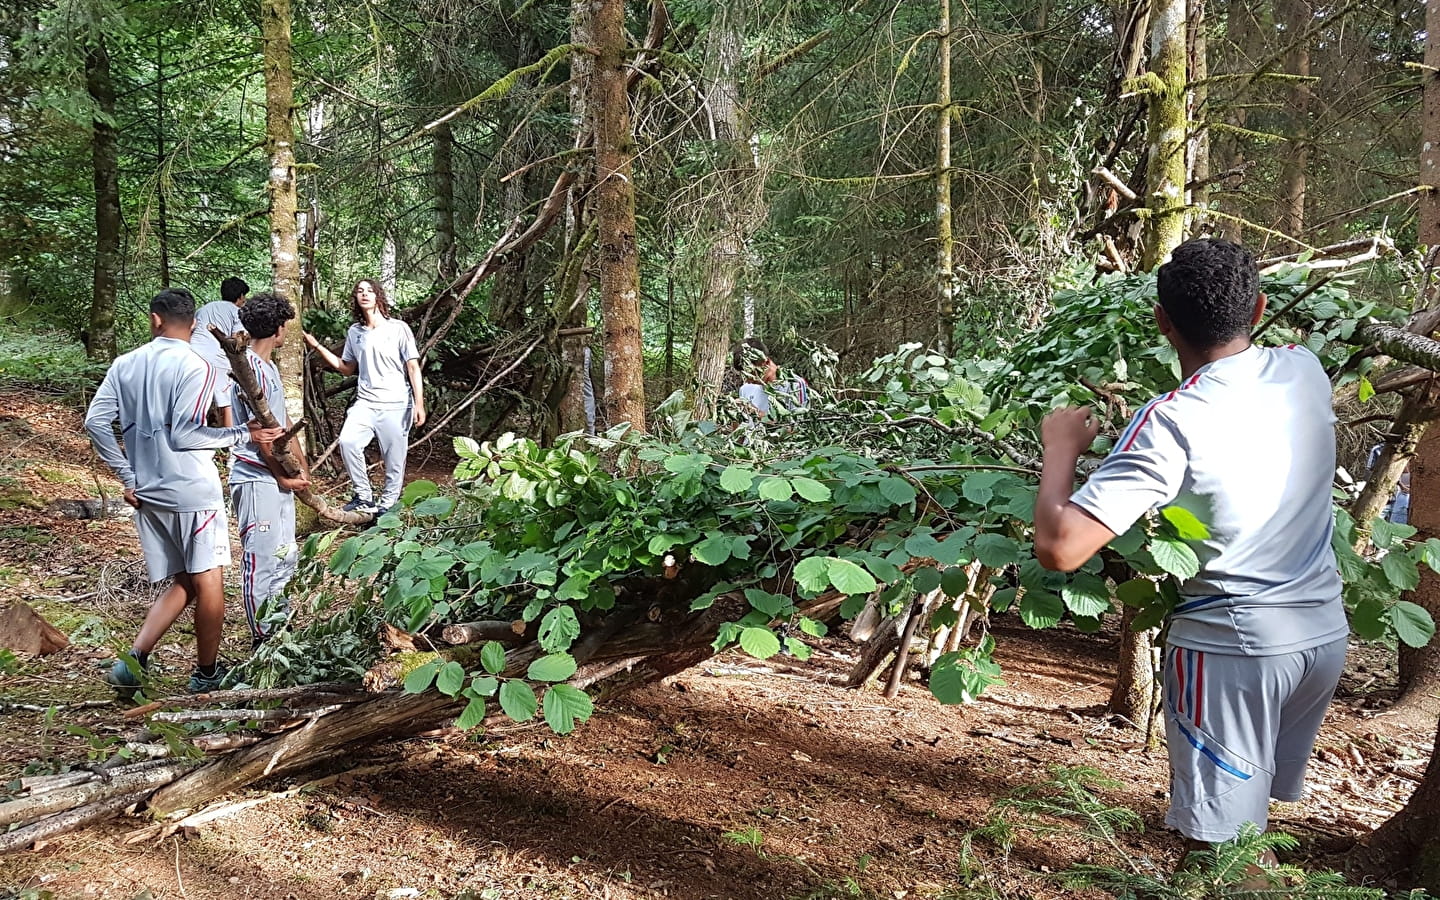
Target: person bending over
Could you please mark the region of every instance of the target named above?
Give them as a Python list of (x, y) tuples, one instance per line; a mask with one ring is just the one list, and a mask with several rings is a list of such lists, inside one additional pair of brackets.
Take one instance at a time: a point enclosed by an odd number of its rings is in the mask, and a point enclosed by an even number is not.
[[(105, 677), (114, 686), (133, 695), (154, 646), (188, 605), (194, 604), (198, 664), (187, 685), (191, 693), (218, 689), (225, 673), (217, 660), (224, 616), (223, 568), (230, 560), (227, 520), (221, 485), (212, 452), (250, 440), (263, 445), (280, 437), (281, 429), (264, 429), (256, 422), (229, 428), (209, 428), (204, 423), (220, 375), (188, 346), (195, 316), (194, 298), (184, 289), (168, 289), (157, 294), (150, 304), (151, 342), (114, 360), (89, 407), (84, 424), (99, 455), (123, 483), (125, 501), (136, 509), (135, 522), (151, 583), (174, 577), (174, 582), (152, 605), (127, 657), (115, 661)], [(123, 449), (114, 432), (118, 424)]]
[(206, 304), (197, 311), (191, 335), (191, 347), (219, 373), (214, 400), (215, 418), (211, 423), (227, 427), (235, 424), (230, 408), (231, 386), (229, 375), (230, 364), (218, 342), (208, 329), (212, 325), (218, 327), (223, 334), (231, 335), (244, 330), (239, 314), (245, 303), (249, 289), (248, 283), (237, 277), (230, 277), (223, 281), (220, 289), (221, 299)]
[[(284, 606), (284, 590), (295, 571), (298, 559), (295, 530), (295, 492), (305, 489), (310, 483), (299, 436), (291, 438), (290, 449), (303, 469), (298, 477), (288, 478), (274, 458), (271, 446), (252, 442), (235, 449), (229, 477), (232, 503), (237, 517), (242, 547), (241, 580), (242, 599), (255, 648), (269, 637), (270, 629), (260, 614), (266, 602), (275, 601)], [(272, 356), (285, 342), (288, 322), (296, 316), (290, 301), (269, 292), (252, 296), (240, 313), (241, 323), (253, 339), (245, 356), (272, 413), (285, 428), (289, 427), (282, 381)], [(232, 407), (240, 417), (254, 414), (237, 384), (233, 388)]]
[[(357, 397), (347, 414), (339, 439), (341, 454), (353, 486), (353, 497), (344, 509), (382, 515), (397, 505), (403, 485), (410, 428), (423, 426), (426, 416), (417, 344), (409, 325), (397, 318), (391, 318), (385, 291), (376, 282), (361, 279), (352, 290), (352, 312), (355, 322), (349, 329), (342, 355), (338, 358), (308, 333), (303, 334), (307, 345), (320, 354), (325, 363), (343, 375), (358, 375)], [(385, 472), (384, 483), (378, 502), (373, 499), (373, 489), (366, 469), (365, 448), (377, 438)]]
[(1331, 539), (1335, 438), (1330, 383), (1318, 359), (1304, 347), (1261, 348), (1249, 339), (1265, 308), (1254, 260), (1245, 249), (1223, 240), (1194, 240), (1181, 245), (1158, 271), (1157, 328), (1179, 353), (1181, 384), (1141, 407), (1103, 463), (1073, 496), (1076, 461), (1098, 433), (1089, 409), (1057, 409), (1042, 423), (1043, 470), (1035, 514), (1036, 554), (1045, 567), (1071, 572), (1152, 509), (1173, 505), (1189, 511), (1208, 527), (1209, 538), (1190, 542), (1200, 561), (1200, 571), (1181, 586), (1179, 603), (1170, 615), (1164, 659), (1163, 700), (1172, 777), (1168, 823), (1198, 845), (1233, 839), (1247, 822), (1265, 830), (1269, 800), (1295, 801), (1301, 797), (1307, 760), (1343, 667), (1349, 631)]

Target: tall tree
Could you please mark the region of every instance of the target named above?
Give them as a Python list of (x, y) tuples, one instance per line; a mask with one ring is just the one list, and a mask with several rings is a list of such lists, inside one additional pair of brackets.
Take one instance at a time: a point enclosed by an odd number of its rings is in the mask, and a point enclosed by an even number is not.
[(121, 213), (118, 162), (118, 144), (115, 126), (115, 91), (111, 73), (111, 63), (104, 35), (97, 29), (92, 36), (85, 57), (85, 83), (95, 109), (92, 127), (92, 161), (95, 196), (95, 237), (93, 271), (93, 291), (90, 310), (87, 350), (91, 358), (105, 360), (113, 358), (117, 351), (115, 312), (121, 256)]
[(696, 304), (696, 325), (692, 351), (695, 380), (695, 408), (697, 418), (710, 419), (727, 368), (734, 322), (736, 288), (743, 275), (755, 204), (750, 195), (760, 190), (755, 183), (748, 129), (743, 125), (740, 98), (740, 80), (745, 21), (745, 4), (718, 4), (710, 24), (702, 79), (714, 132), (715, 188), (706, 199), (712, 209), (713, 229), (708, 235), (701, 291)]
[(1275, 19), (1284, 23), (1284, 34), (1291, 43), (1286, 53), (1285, 71), (1290, 77), (1288, 91), (1288, 141), (1281, 169), (1277, 224), (1278, 230), (1297, 237), (1304, 231), (1309, 152), (1310, 112), (1312, 93), (1310, 78), (1310, 30), (1314, 16), (1310, 0), (1276, 0)]
[(596, 0), (593, 6), (592, 35), (596, 52), (588, 106), (593, 125), (596, 181), (595, 196), (600, 297), (605, 337), (604, 398), (608, 424), (629, 423), (636, 431), (646, 431), (646, 420), (633, 165), (634, 147), (627, 93), (625, 6), (623, 0)]
[[(939, 0), (937, 80), (936, 120), (935, 206), (937, 253), (936, 261), (937, 317), (937, 349), (943, 354), (950, 354), (955, 325), (955, 302), (954, 241), (952, 223), (951, 169), (951, 102), (951, 13), (949, 0)], [(1043, 80), (1043, 75), (1037, 72), (1037, 80)], [(1036, 104), (1043, 101), (1037, 95)]]
[[(297, 196), (293, 117), (294, 101), (291, 0), (263, 0), (261, 10), (266, 111), (265, 150), (269, 160), (268, 180), (272, 290), (294, 303), (298, 317), (303, 313), (297, 219)], [(287, 411), (291, 421), (298, 421), (304, 415), (304, 342), (290, 339), (279, 352), (278, 364), (285, 387)]]

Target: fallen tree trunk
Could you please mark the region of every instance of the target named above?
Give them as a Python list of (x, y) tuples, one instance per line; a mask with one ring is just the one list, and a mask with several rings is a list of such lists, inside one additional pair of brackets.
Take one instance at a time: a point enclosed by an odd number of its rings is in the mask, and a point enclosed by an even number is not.
[[(219, 343), (231, 366), (231, 376), (244, 394), (247, 404), (259, 422), (266, 428), (279, 428), (279, 424), (256, 380), (244, 353), (249, 341), (248, 335), (241, 335), (239, 340), (212, 325), (210, 331)], [(326, 500), (308, 489), (294, 492), (297, 499), (314, 509), (323, 518), (336, 523), (354, 525), (368, 524), (373, 518), (371, 514), (339, 509), (329, 505)], [(290, 447), (290, 438), (304, 424), (302, 420), (272, 445), (272, 454), (287, 477), (297, 477), (303, 472)]]
[(117, 773), (105, 780), (100, 779), (54, 790), (0, 804), (0, 828), (19, 822), (25, 822), (81, 806), (108, 800), (118, 795), (130, 795), (142, 790), (152, 790), (172, 781), (197, 765), (193, 760), (148, 767), (138, 771)]

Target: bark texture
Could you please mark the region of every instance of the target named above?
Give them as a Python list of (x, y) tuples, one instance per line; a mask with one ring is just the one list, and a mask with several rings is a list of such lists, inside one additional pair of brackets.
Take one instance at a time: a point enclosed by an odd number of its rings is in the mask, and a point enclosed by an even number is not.
[(92, 161), (95, 196), (95, 252), (93, 268), (93, 288), (90, 310), (87, 350), (91, 359), (108, 360), (116, 356), (115, 310), (120, 264), (121, 216), (118, 177), (118, 147), (115, 126), (115, 92), (110, 69), (110, 59), (103, 37), (97, 37), (85, 60), (86, 87), (97, 111), (92, 123)]
[(935, 204), (937, 249), (936, 256), (937, 324), (936, 348), (941, 354), (948, 355), (951, 351), (955, 321), (955, 305), (954, 242), (952, 221), (951, 168), (951, 13), (949, 0), (940, 0), (940, 16), (937, 30), (938, 54), (937, 66)]
[[(294, 153), (292, 20), (290, 0), (261, 0), (261, 24), (264, 49), (263, 68), (266, 96), (266, 124), (265, 149), (270, 165), (268, 180), (272, 290), (294, 304), (298, 321), (303, 321), (300, 263), (298, 246), (296, 170)], [(299, 422), (304, 416), (304, 345), (297, 340), (280, 349), (277, 360), (286, 396), (287, 412), (291, 421)]]
[(1148, 271), (1158, 266), (1183, 239), (1185, 219), (1186, 133), (1185, 95), (1187, 78), (1186, 0), (1157, 0), (1152, 4), (1146, 86), (1149, 106), (1147, 133), (1146, 217), (1141, 266)]
[(599, 287), (604, 327), (605, 353), (604, 406), (609, 426), (625, 423), (644, 433), (646, 426), (637, 244), (632, 163), (634, 150), (627, 94), (625, 7), (623, 0), (596, 0), (592, 28), (596, 56), (589, 99), (595, 148), (597, 243), (599, 262)]
[(1304, 231), (1309, 141), (1309, 127), (1311, 99), (1309, 38), (1305, 36), (1314, 21), (1311, 0), (1276, 0), (1275, 18), (1285, 23), (1285, 37), (1293, 42), (1286, 54), (1285, 72), (1297, 78), (1288, 87), (1289, 140), (1283, 156), (1277, 222), (1278, 230), (1290, 235), (1298, 235)]
[(692, 349), (695, 384), (694, 406), (697, 419), (711, 419), (729, 360), (734, 319), (736, 290), (743, 277), (746, 260), (746, 247), (756, 213), (754, 170), (740, 100), (744, 6), (738, 4), (719, 8), (709, 33), (703, 76), (714, 132), (716, 190), (705, 199), (715, 223), (704, 256), (704, 280), (696, 306), (696, 327)]
[[(1397, 713), (1417, 714), (1431, 720), (1440, 714), (1440, 641), (1432, 640), (1426, 647), (1414, 648), (1401, 644), (1399, 652), (1399, 695), (1392, 711)], [(1440, 429), (1429, 427), (1420, 441), (1411, 466), (1411, 485), (1412, 497), (1409, 524), (1419, 529), (1415, 539), (1421, 541), (1440, 536)], [(1440, 577), (1427, 566), (1420, 566), (1421, 580), (1417, 588), (1407, 594), (1405, 598), (1425, 608), (1435, 620), (1440, 621)]]

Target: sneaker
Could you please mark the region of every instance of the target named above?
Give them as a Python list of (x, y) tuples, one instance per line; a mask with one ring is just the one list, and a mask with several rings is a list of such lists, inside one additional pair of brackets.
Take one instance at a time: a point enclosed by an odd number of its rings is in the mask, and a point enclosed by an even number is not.
[(352, 499), (341, 508), (345, 511), (350, 512), (375, 513), (378, 509), (372, 500), (363, 500), (357, 496), (352, 496)]
[(229, 673), (228, 667), (223, 664), (217, 662), (214, 676), (203, 676), (198, 667), (192, 672), (187, 684), (187, 692), (194, 694), (207, 693), (221, 689), (222, 683)]
[(126, 654), (115, 661), (105, 675), (106, 682), (117, 689), (120, 693), (132, 695), (141, 687), (141, 680), (132, 670), (132, 666), (137, 669), (143, 674), (145, 670), (132, 655)]
[(377, 519), (386, 515), (399, 512), (401, 508), (401, 505), (398, 501), (387, 507), (377, 507), (375, 515)]

